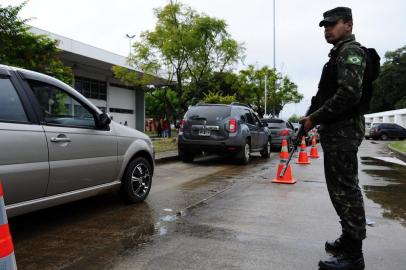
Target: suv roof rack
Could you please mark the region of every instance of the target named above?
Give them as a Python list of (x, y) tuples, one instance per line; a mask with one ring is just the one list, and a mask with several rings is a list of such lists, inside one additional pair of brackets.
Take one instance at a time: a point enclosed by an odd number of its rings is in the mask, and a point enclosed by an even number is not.
[(253, 108), (251, 106), (243, 103), (235, 102), (233, 102), (229, 105), (235, 105), (242, 106), (250, 108)]
[(194, 105), (192, 106), (206, 106), (204, 105), (213, 106), (217, 106), (215, 105), (222, 106), (227, 106), (227, 104), (213, 103), (197, 102), (199, 103), (197, 103)]

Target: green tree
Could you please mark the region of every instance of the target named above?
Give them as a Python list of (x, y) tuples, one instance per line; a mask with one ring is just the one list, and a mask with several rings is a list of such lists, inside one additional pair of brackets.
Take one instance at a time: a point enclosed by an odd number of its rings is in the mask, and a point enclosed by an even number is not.
[(205, 103), (218, 104), (229, 104), (236, 101), (236, 96), (234, 95), (224, 95), (218, 91), (209, 91), (211, 92), (206, 93), (203, 100)]
[(0, 38), (1, 42), (0, 49), (0, 63), (2, 64), (14, 66), (28, 69), (51, 75), (69, 84), (72, 84), (72, 72), (70, 68), (65, 66), (58, 57), (59, 50), (57, 47), (58, 42), (43, 35), (36, 35), (28, 31), (30, 27), (25, 24), (30, 20), (20, 18), (19, 14), (27, 2), (17, 6), (8, 6), (4, 7), (0, 4)]
[(381, 72), (379, 78), (375, 82), (373, 96), (371, 102), (370, 112), (377, 112), (397, 109), (406, 108), (406, 45), (394, 51), (390, 51), (385, 54), (385, 61), (381, 68)]
[(293, 123), (298, 123), (301, 118), (303, 118), (303, 116), (299, 116), (295, 114), (294, 114), (290, 116), (288, 120), (289, 121)]
[(159, 119), (162, 118), (172, 120), (174, 121), (179, 118), (182, 113), (183, 113), (179, 105), (179, 103), (176, 97), (176, 93), (168, 87), (161, 87), (155, 89), (151, 91), (147, 91), (145, 96), (146, 108), (146, 115), (155, 119)]
[(128, 85), (143, 86), (154, 83), (157, 77), (165, 78), (166, 83), (176, 94), (176, 99), (182, 109), (186, 111), (189, 105), (197, 102), (203, 98), (205, 93), (212, 90), (209, 82), (214, 72), (223, 72), (228, 70), (241, 59), (244, 48), (234, 40), (227, 31), (227, 25), (225, 21), (204, 15), (181, 3), (171, 1), (167, 6), (154, 10), (157, 21), (154, 30), (141, 33), (141, 40), (133, 44), (133, 50), (128, 59), (129, 64), (138, 70), (142, 71), (143, 75), (121, 67), (113, 67), (114, 74)]
[(237, 94), (237, 100), (241, 100), (241, 101), (255, 106), (260, 117), (263, 117), (265, 110), (265, 97), (264, 93), (265, 87), (265, 79), (267, 86), (267, 113), (273, 114), (271, 116), (277, 117), (285, 105), (291, 103), (298, 103), (304, 96), (297, 91), (297, 85), (286, 76), (283, 76), (267, 66), (257, 69), (253, 65), (249, 65), (246, 70), (241, 70), (239, 74), (239, 84), (240, 90)]

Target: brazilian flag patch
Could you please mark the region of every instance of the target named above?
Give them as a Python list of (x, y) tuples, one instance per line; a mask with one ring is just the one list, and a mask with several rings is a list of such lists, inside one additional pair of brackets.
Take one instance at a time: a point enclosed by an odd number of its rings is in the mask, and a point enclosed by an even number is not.
[(349, 55), (346, 62), (349, 64), (361, 65), (362, 63), (362, 57), (361, 57), (357, 55)]

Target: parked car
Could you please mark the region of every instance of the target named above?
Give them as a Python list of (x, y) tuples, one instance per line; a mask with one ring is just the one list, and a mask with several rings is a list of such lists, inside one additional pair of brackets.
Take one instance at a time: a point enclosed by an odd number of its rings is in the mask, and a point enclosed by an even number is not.
[(267, 158), (270, 156), (271, 138), (268, 128), (262, 123), (251, 108), (242, 104), (232, 103), (231, 105), (213, 104), (200, 104), (190, 107), (181, 122), (178, 138), (178, 149), (180, 158), (185, 162), (192, 162), (195, 157), (203, 152), (213, 153), (230, 156), (239, 160), (244, 164), (248, 163), (250, 159), (250, 154), (254, 152), (260, 152), (262, 157)]
[(371, 127), (369, 136), (374, 139), (389, 140), (387, 139), (394, 138), (405, 139), (406, 137), (406, 129), (399, 125), (392, 123), (381, 123), (374, 125)]
[(312, 144), (312, 142), (313, 136), (315, 136), (317, 144), (320, 140), (320, 136), (318, 132), (319, 125), (317, 125), (317, 126), (310, 130), (307, 134), (305, 138), (306, 144), (308, 146)]
[(288, 121), (287, 121), (280, 119), (272, 118), (268, 118), (270, 119), (262, 119), (261, 121), (267, 125), (268, 129), (270, 129), (270, 131), (272, 139), (272, 148), (280, 149), (282, 144), (282, 139), (286, 139), (288, 143), (288, 148), (290, 149), (292, 145), (292, 143), (295, 139), (297, 134), (296, 135), (297, 129)]
[(372, 127), (376, 127), (376, 126), (381, 123), (365, 123), (365, 133), (364, 137), (367, 139), (368, 139), (372, 138), (370, 136), (370, 131)]
[(154, 169), (153, 147), (149, 137), (140, 132), (111, 121), (109, 117), (73, 88), (54, 78), (32, 71), (0, 65), (0, 178), (3, 184), (6, 207), (9, 217), (40, 209), (57, 205), (113, 190), (118, 188), (122, 197), (128, 203), (140, 202), (146, 199), (150, 191)]

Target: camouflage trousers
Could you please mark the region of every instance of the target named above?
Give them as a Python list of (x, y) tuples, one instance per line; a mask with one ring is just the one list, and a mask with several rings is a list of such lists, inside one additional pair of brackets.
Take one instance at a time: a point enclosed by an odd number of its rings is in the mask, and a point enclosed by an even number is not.
[(347, 235), (354, 239), (361, 240), (366, 239), (366, 224), (363, 197), (359, 186), (358, 171), (358, 165), (357, 154), (358, 150), (346, 151), (330, 151), (326, 149), (324, 153), (324, 165), (326, 182), (331, 201), (339, 217), (340, 217), (343, 234)]

